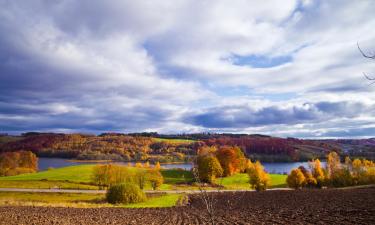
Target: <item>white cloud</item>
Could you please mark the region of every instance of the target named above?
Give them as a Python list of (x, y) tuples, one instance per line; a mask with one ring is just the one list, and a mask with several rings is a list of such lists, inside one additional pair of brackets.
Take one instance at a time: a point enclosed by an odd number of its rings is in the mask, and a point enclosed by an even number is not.
[[(255, 110), (269, 107), (286, 108), (325, 101), (332, 102), (358, 102), (371, 108), (375, 101), (373, 93), (375, 87), (368, 86), (361, 73), (375, 73), (375, 63), (361, 57), (356, 46), (358, 40), (365, 49), (375, 48), (371, 45), (375, 39), (375, 20), (371, 17), (375, 7), (374, 1), (316, 1), (312, 0), (264, 1), (210, 1), (165, 0), (161, 1), (101, 1), (83, 0), (49, 1), (37, 0), (21, 3), (14, 1), (0, 0), (0, 72), (0, 125), (9, 130), (51, 129), (56, 130), (98, 130), (113, 129), (121, 131), (154, 130), (165, 132), (189, 132), (207, 130), (212, 128), (187, 123), (180, 118), (216, 108), (251, 106)], [(223, 129), (235, 132), (259, 132), (280, 134), (309, 135), (326, 134), (331, 131), (338, 134), (341, 129), (353, 130), (351, 122), (330, 118), (326, 125), (316, 121), (312, 123), (296, 119), (297, 123), (289, 126), (271, 124), (256, 128), (236, 125)], [(291, 60), (268, 68), (258, 68), (252, 64), (235, 65), (232, 59), (234, 55), (238, 57), (262, 56), (266, 61), (279, 56), (289, 56)], [(353, 123), (373, 123), (374, 111), (370, 110), (351, 117)], [(228, 119), (240, 114), (244, 120), (249, 119), (238, 108), (226, 111)], [(1, 118), (17, 118), (14, 124)], [(240, 89), (234, 94), (226, 95), (226, 91)], [(271, 96), (279, 95), (282, 100), (274, 100)]]

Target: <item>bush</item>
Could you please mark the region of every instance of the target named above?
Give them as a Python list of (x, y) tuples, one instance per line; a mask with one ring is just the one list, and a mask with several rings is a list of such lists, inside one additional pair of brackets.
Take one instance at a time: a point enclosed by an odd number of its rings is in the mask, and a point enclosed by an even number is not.
[(107, 201), (112, 204), (116, 204), (121, 203), (125, 204), (132, 203), (142, 202), (146, 200), (146, 196), (137, 185), (130, 183), (124, 183), (120, 184), (111, 186), (107, 192), (106, 197)]

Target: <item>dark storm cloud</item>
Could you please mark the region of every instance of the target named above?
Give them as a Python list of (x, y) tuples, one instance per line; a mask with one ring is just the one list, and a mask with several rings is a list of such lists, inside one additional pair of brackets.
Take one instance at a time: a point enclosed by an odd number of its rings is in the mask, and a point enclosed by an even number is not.
[(227, 128), (240, 127), (244, 128), (254, 126), (260, 126), (282, 124), (300, 124), (325, 120), (328, 120), (336, 117), (347, 118), (357, 116), (364, 112), (368, 113), (374, 110), (374, 106), (369, 108), (361, 103), (339, 102), (319, 102), (317, 103), (306, 103), (301, 105), (285, 107), (273, 106), (264, 107), (260, 109), (255, 109), (249, 106), (226, 106), (206, 109), (206, 111), (192, 116), (190, 115), (186, 116), (185, 120), (190, 123), (208, 128)]

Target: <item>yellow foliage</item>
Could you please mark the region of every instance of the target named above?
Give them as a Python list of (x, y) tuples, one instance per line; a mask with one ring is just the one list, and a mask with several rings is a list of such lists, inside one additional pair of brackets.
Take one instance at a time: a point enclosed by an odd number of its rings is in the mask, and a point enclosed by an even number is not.
[(154, 169), (159, 170), (160, 170), (161, 167), (159, 162), (157, 162), (154, 167)]
[(299, 189), (303, 187), (306, 181), (305, 177), (301, 171), (300, 169), (296, 168), (295, 170), (294, 168), (288, 176), (286, 181), (287, 181), (288, 186), (295, 189)]
[(328, 177), (332, 177), (334, 174), (336, 172), (341, 169), (341, 166), (340, 159), (337, 153), (335, 152), (330, 152), (327, 156), (327, 171)]
[(247, 171), (249, 178), (249, 182), (252, 187), (253, 188), (258, 191), (266, 190), (267, 188), (270, 184), (270, 178), (268, 174), (264, 171), (264, 168), (260, 162), (258, 161), (254, 164), (249, 160), (247, 163), (248, 168)]

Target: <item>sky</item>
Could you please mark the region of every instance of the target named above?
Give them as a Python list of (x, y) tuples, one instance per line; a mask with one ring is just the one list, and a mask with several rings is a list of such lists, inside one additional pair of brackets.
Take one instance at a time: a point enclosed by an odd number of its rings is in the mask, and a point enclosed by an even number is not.
[(154, 131), (161, 133), (184, 133), (207, 132), (255, 133), (284, 137), (313, 138), (363, 138), (375, 136), (375, 87), (362, 74), (375, 75), (375, 60), (363, 58), (357, 47), (357, 42), (366, 54), (375, 53), (375, 1), (371, 0), (269, 0), (265, 1), (245, 0), (105, 0), (30, 0), (26, 1), (0, 0), (0, 133), (20, 133), (30, 131), (75, 133), (128, 132)]

